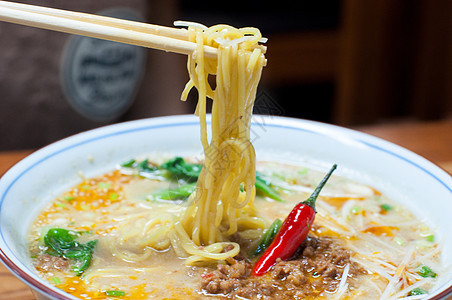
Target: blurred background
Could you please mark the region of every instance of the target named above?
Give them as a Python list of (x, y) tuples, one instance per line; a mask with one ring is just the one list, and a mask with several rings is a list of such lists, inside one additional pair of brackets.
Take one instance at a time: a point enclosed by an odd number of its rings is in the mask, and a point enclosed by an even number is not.
[[(351, 127), (399, 122), (442, 120), (452, 118), (452, 0), (390, 0), (296, 1), (280, 0), (268, 5), (253, 1), (229, 0), (228, 5), (204, 0), (106, 0), (88, 1), (36, 0), (20, 2), (91, 13), (101, 13), (170, 26), (174, 20), (189, 20), (211, 25), (223, 22), (238, 27), (251, 26), (259, 28), (268, 41), (268, 65), (264, 70), (256, 102), (258, 112), (309, 119)], [(0, 22), (0, 150), (30, 149), (39, 147), (78, 132), (117, 122), (156, 116), (190, 113), (194, 112), (196, 93), (191, 93), (188, 103), (179, 102), (180, 94), (188, 78), (186, 71), (186, 58), (181, 55), (134, 47), (122, 47), (56, 32)]]

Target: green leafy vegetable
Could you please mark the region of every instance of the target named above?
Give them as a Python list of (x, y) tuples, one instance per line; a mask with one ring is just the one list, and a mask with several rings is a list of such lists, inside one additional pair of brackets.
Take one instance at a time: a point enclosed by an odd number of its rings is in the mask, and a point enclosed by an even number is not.
[(280, 219), (276, 219), (270, 226), (267, 230), (263, 235), (258, 245), (254, 251), (253, 250), (252, 256), (255, 257), (261, 255), (268, 247), (271, 243), (278, 232), (282, 224), (282, 222)]
[(132, 168), (136, 166), (136, 161), (135, 159), (131, 159), (121, 164), (121, 167), (130, 168)]
[[(146, 177), (146, 173), (156, 173), (166, 171), (169, 173), (172, 179), (181, 180), (181, 179), (189, 183), (193, 183), (197, 181), (201, 172), (203, 165), (201, 164), (188, 163), (181, 157), (176, 157), (170, 160), (169, 160), (158, 167), (153, 166), (149, 166), (149, 163), (147, 159), (139, 162), (133, 159), (122, 163), (121, 166), (127, 168), (136, 168), (142, 176)], [(278, 192), (272, 186), (271, 182), (263, 178), (260, 174), (256, 174), (256, 182), (255, 180), (256, 191), (261, 194), (274, 200), (282, 202), (283, 201)], [(166, 200), (181, 199), (179, 198), (175, 198), (178, 193), (175, 190), (170, 193), (176, 195), (170, 199), (163, 199)], [(165, 192), (163, 193), (167, 194), (169, 193)]]
[(272, 187), (270, 182), (262, 177), (257, 171), (256, 174), (256, 178), (255, 182), (256, 190), (257, 192), (262, 194), (265, 196), (277, 201), (282, 202), (283, 202), (283, 200), (280, 196), (278, 192)]
[(108, 290), (110, 291), (106, 291), (106, 295), (108, 296), (117, 297), (125, 296), (126, 293), (124, 291), (116, 290)]
[(145, 175), (150, 173), (154, 173), (159, 170), (159, 168), (150, 164), (148, 159), (144, 159), (143, 161), (139, 162), (133, 159), (130, 160), (125, 162), (121, 164), (121, 167), (128, 168), (136, 169), (138, 171), (139, 175), (146, 177)]
[(141, 172), (151, 172), (157, 170), (158, 168), (154, 166), (149, 166), (149, 161), (150, 160), (146, 159), (137, 164), (137, 169)]
[(85, 244), (80, 243), (75, 240), (80, 234), (80, 233), (73, 231), (60, 228), (53, 228), (48, 230), (47, 234), (44, 237), (44, 242), (50, 248), (49, 254), (73, 260), (73, 269), (79, 276), (90, 266), (94, 248), (97, 242), (97, 240), (90, 241)]
[(419, 288), (414, 288), (416, 289), (411, 290), (408, 295), (409, 296), (420, 295), (427, 294), (427, 291), (423, 289)]
[(437, 277), (437, 273), (436, 273), (429, 267), (425, 265), (423, 265), (419, 267), (418, 272), (419, 275), (425, 278), (430, 277), (434, 278)]
[(174, 177), (178, 179), (182, 179), (188, 182), (196, 182), (201, 172), (202, 166), (201, 164), (194, 164), (185, 162), (184, 158), (179, 157), (175, 157), (175, 158), (163, 163), (160, 167), (167, 170), (171, 173), (172, 177)]
[(196, 183), (192, 183), (184, 185), (183, 185), (173, 189), (164, 190), (154, 193), (147, 198), (150, 200), (186, 200), (196, 189)]
[(121, 164), (121, 167), (135, 170), (139, 176), (146, 178), (153, 179), (159, 179), (163, 180), (165, 175), (167, 171), (160, 168), (150, 163), (148, 159), (144, 159), (143, 161), (139, 162), (134, 159), (131, 159)]

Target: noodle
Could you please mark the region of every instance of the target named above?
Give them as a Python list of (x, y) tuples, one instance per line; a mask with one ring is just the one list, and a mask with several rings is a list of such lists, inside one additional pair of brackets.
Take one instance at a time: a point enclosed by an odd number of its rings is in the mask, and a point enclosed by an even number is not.
[[(191, 78), (182, 93), (182, 100), (186, 100), (189, 90), (195, 86), (198, 91), (198, 102), (196, 112), (200, 119), (201, 139), (205, 156), (205, 163), (198, 181), (196, 191), (190, 196), (191, 204), (176, 227), (179, 239), (186, 252), (196, 256), (186, 260), (188, 264), (209, 259), (223, 260), (237, 254), (239, 249), (235, 243), (222, 242), (239, 230), (239, 226), (247, 229), (264, 228), (264, 221), (256, 220), (255, 209), (252, 209), (255, 192), (254, 182), (255, 178), (255, 152), (250, 140), (250, 128), (251, 114), (257, 87), (265, 60), (263, 53), (256, 46), (261, 37), (260, 32), (253, 28), (238, 29), (225, 25), (217, 25), (204, 30), (198, 26), (189, 27), (190, 39), (197, 42), (197, 50), (188, 60), (187, 68)], [(207, 97), (212, 98), (212, 137), (209, 144), (207, 134), (206, 111)], [(203, 45), (218, 47), (218, 61), (204, 58)], [(216, 87), (213, 91), (208, 82), (208, 74), (216, 75)], [(227, 245), (233, 245), (233, 250), (213, 255), (213, 251), (219, 252)], [(251, 209), (244, 209), (248, 205)], [(204, 245), (210, 245), (201, 249)]]

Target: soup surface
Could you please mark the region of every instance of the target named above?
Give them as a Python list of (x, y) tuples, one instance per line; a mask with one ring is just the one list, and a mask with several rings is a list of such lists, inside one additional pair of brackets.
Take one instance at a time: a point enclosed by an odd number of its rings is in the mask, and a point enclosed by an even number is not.
[[(251, 275), (251, 269), (258, 256), (256, 249), (262, 242), (262, 237), (275, 219), (284, 220), (295, 204), (307, 198), (325, 173), (297, 165), (290, 165), (267, 161), (257, 162), (258, 177), (272, 190), (258, 191), (253, 207), (256, 211), (255, 226), (252, 230), (239, 222), (239, 230), (228, 238), (240, 245), (240, 253), (235, 257), (213, 264), (187, 264), (187, 255), (175, 247), (171, 232), (175, 222), (185, 211), (189, 205), (187, 197), (193, 190), (195, 180), (175, 176), (167, 169), (161, 167), (170, 157), (151, 157), (123, 163), (115, 170), (94, 178), (86, 179), (60, 196), (41, 212), (31, 226), (29, 237), (30, 254), (39, 275), (52, 284), (68, 293), (83, 299), (193, 299), (208, 298), (273, 299), (391, 299), (421, 297), (434, 287), (442, 272), (440, 261), (441, 250), (434, 231), (412, 215), (409, 210), (372, 188), (334, 175), (323, 190), (317, 202), (317, 215), (309, 236), (290, 260), (278, 262), (269, 273), (259, 277)], [(192, 158), (187, 158), (194, 170), (203, 166)]]

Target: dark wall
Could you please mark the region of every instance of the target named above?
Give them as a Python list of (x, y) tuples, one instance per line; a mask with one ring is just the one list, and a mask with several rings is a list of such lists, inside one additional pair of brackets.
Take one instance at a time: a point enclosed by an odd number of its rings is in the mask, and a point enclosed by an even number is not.
[[(61, 75), (64, 53), (72, 37), (68, 34), (2, 22), (0, 22), (0, 150), (35, 148), (43, 146), (54, 141), (82, 131), (117, 122), (153, 116), (188, 113), (189, 109), (178, 101), (184, 84), (187, 79), (184, 57), (155, 50), (145, 50), (147, 58), (144, 77), (129, 109), (125, 110), (122, 115), (110, 120), (92, 120), (79, 113), (71, 107), (63, 91)], [(128, 0), (68, 1), (36, 0), (25, 2), (39, 5), (70, 10), (94, 13), (107, 9), (128, 7), (140, 13), (146, 21), (152, 19), (153, 23), (170, 25), (174, 18), (176, 7), (172, 1), (165, 1), (165, 5), (144, 0)], [(172, 98), (172, 102), (165, 101)]]
[[(88, 1), (34, 0), (27, 3), (93, 13), (112, 7), (128, 7), (140, 12), (145, 21), (168, 26), (175, 20), (196, 21), (207, 25), (226, 23), (239, 27), (248, 26), (258, 27), (268, 39), (267, 65), (264, 69), (257, 100), (274, 103), (274, 110), (261, 112), (347, 125), (374, 124), (396, 119), (439, 119), (452, 115), (452, 22), (449, 13), (452, 2), (446, 0), (428, 1), (392, 0), (292, 1), (284, 0), (263, 6), (262, 2), (232, 0), (226, 5), (214, 1), (162, 0), (110, 0)], [(63, 51), (72, 36), (66, 34), (0, 22), (0, 150), (36, 148), (75, 133), (108, 124), (147, 117), (186, 113), (192, 113), (195, 105), (196, 92), (191, 93), (189, 103), (179, 101), (180, 94), (187, 79), (185, 57), (155, 50), (146, 50), (146, 64), (144, 77), (130, 106), (113, 119), (101, 121), (91, 120), (71, 107), (63, 91), (61, 80)]]

